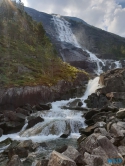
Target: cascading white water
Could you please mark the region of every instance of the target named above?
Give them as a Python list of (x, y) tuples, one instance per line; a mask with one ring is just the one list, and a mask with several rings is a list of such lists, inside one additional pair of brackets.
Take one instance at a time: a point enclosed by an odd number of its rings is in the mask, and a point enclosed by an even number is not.
[(89, 80), (85, 93), (83, 97), (82, 98), (83, 103), (83, 107), (86, 107), (86, 103), (84, 102), (88, 97), (90, 95), (95, 92), (99, 87), (100, 89), (99, 81), (99, 77), (94, 78), (93, 80)]
[(61, 17), (59, 16), (61, 15), (53, 15), (52, 21), (54, 22), (55, 27), (57, 34), (58, 32), (58, 37), (60, 41), (65, 42), (72, 44), (77, 47), (79, 47), (79, 45), (76, 39), (76, 38), (72, 32), (71, 28), (70, 27), (70, 23)]
[(102, 67), (103, 66), (105, 66), (105, 63), (100, 59), (96, 57), (96, 55), (87, 50), (85, 50), (88, 54), (89, 52), (90, 58), (90, 60), (96, 62), (97, 66), (97, 70), (95, 70), (95, 73), (98, 75), (102, 73), (103, 72)]
[[(87, 54), (88, 52), (90, 56), (90, 60), (96, 63), (97, 65), (97, 70), (95, 70), (95, 73), (98, 75), (102, 73), (103, 72), (102, 67), (107, 65), (105, 63), (106, 60), (102, 60), (97, 57), (94, 53), (92, 53), (84, 48), (81, 47), (77, 41), (77, 40), (70, 27), (71, 24), (62, 17), (59, 15), (53, 15), (53, 16), (52, 20), (55, 26), (56, 31), (58, 35), (58, 40), (64, 42), (72, 44), (76, 47), (81, 48), (82, 50), (87, 52)], [(115, 63), (116, 67), (117, 68), (118, 68), (122, 67), (121, 63), (118, 61), (114, 61), (113, 63)], [(109, 70), (110, 68), (110, 67), (112, 63), (109, 65)], [(77, 54), (76, 56), (78, 56)]]
[(121, 61), (116, 61), (114, 62), (116, 66), (116, 68), (122, 68), (122, 66), (120, 62)]

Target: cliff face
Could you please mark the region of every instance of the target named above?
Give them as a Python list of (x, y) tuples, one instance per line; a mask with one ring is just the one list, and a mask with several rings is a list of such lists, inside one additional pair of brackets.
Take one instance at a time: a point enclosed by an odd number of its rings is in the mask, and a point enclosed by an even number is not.
[(32, 105), (40, 103), (44, 103), (51, 102), (56, 100), (60, 100), (67, 99), (74, 97), (81, 97), (84, 93), (85, 89), (85, 85), (89, 79), (87, 75), (83, 74), (78, 74), (76, 78), (73, 82), (67, 81), (61, 80), (63, 81), (59, 81), (57, 85), (49, 87), (45, 86), (39, 86), (41, 85), (35, 86), (16, 87), (6, 89), (4, 88), (0, 89), (0, 109), (10, 109), (17, 108), (17, 107), (25, 105), (27, 103)]

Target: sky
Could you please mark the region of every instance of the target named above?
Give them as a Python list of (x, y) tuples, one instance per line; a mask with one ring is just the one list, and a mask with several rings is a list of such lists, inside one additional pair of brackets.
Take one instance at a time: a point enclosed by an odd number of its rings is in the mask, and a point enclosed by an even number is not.
[(51, 14), (52, 13), (69, 16), (77, 17), (87, 22), (87, 23), (102, 29), (119, 35), (125, 37), (125, 0), (36, 0), (22, 0), (26, 6), (30, 7), (42, 12), (49, 13)]

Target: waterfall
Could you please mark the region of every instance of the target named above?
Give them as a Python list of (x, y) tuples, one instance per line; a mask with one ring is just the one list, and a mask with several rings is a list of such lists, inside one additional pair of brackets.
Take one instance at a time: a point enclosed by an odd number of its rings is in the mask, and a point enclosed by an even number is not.
[[(58, 40), (62, 42), (70, 43), (71, 44), (78, 48), (80, 48), (84, 51), (86, 51), (89, 55), (90, 56), (89, 59), (97, 64), (97, 69), (95, 71), (96, 74), (99, 75), (103, 72), (103, 71), (102, 67), (106, 66), (106, 63), (104, 63), (108, 60), (102, 60), (100, 59), (93, 53), (84, 48), (81, 47), (77, 41), (77, 40), (70, 27), (71, 27), (71, 24), (62, 17), (59, 15), (53, 15), (52, 21), (54, 24), (56, 32), (58, 36)], [(121, 63), (118, 61), (113, 61), (113, 63), (115, 63), (116, 68), (118, 68), (122, 67)], [(109, 70), (110, 68), (110, 67), (112, 63), (112, 61), (109, 65)], [(75, 55), (78, 56), (80, 55)]]
[(89, 52), (90, 58), (90, 60), (96, 62), (97, 66), (97, 70), (95, 70), (95, 73), (98, 75), (102, 73), (103, 71), (101, 66), (105, 66), (105, 63), (100, 59), (96, 57), (96, 55), (87, 50), (85, 50), (88, 54)]
[(58, 40), (64, 42), (66, 42), (72, 44), (77, 47), (79, 47), (79, 45), (76, 39), (76, 38), (72, 32), (71, 28), (70, 27), (70, 23), (64, 19), (59, 15), (53, 15), (52, 21), (54, 22), (55, 28), (58, 35)]
[[(60, 135), (68, 131), (71, 132), (71, 137), (74, 136), (76, 137), (79, 136), (79, 128), (85, 127), (84, 118), (82, 117), (83, 113), (83, 112), (75, 110), (63, 109), (61, 109), (62, 106), (66, 106), (68, 103), (73, 101), (75, 99), (71, 99), (69, 100), (52, 102), (52, 109), (51, 109), (47, 111), (40, 111), (32, 115), (36, 117), (39, 116), (43, 118), (44, 118), (44, 122), (42, 122), (37, 124), (33, 127), (29, 129), (26, 129), (27, 125), (27, 122), (19, 133), (4, 135), (0, 138), (0, 142), (6, 138), (11, 138), (15, 140), (26, 140), (31, 139), (36, 142), (39, 142), (56, 139), (60, 137)], [(97, 64), (97, 70), (94, 72), (98, 75), (103, 72), (102, 67), (105, 66), (105, 60), (102, 60), (97, 57), (94, 53), (92, 53), (84, 48), (83, 48), (78, 44), (77, 40), (70, 27), (70, 23), (63, 18), (58, 15), (53, 15), (52, 21), (54, 22), (56, 32), (58, 35), (58, 40), (64, 42), (69, 43), (75, 46), (76, 47), (80, 48), (85, 51), (90, 55), (89, 59)], [(83, 107), (86, 107), (86, 104), (84, 102), (87, 98), (99, 88), (99, 76), (94, 79), (89, 81), (84, 95), (81, 99), (83, 102)], [(115, 61), (116, 68), (122, 67), (120, 62), (119, 61)]]

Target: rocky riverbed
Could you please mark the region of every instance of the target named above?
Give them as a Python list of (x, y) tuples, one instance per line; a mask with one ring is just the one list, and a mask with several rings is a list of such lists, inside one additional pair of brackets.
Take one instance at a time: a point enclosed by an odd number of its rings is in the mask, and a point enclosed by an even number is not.
[[(1, 152), (0, 155), (0, 166), (70, 166), (106, 166), (115, 165), (124, 166), (125, 162), (125, 109), (121, 107), (120, 102), (123, 103), (123, 98), (117, 98), (113, 95), (107, 95), (110, 94), (115, 94), (119, 92), (121, 93), (120, 89), (124, 87), (124, 75), (125, 69), (116, 69), (100, 75), (100, 78), (95, 78), (92, 82), (90, 81), (83, 97), (78, 99), (71, 99), (67, 101), (61, 101), (45, 104), (39, 104), (32, 106), (28, 104), (17, 108), (13, 111), (9, 110), (0, 113), (0, 134), (1, 138), (0, 147)], [(99, 80), (101, 86), (97, 86), (98, 80)], [(110, 89), (110, 83), (114, 86)], [(120, 78), (121, 82), (117, 82)], [(92, 85), (94, 87), (93, 91)]]

